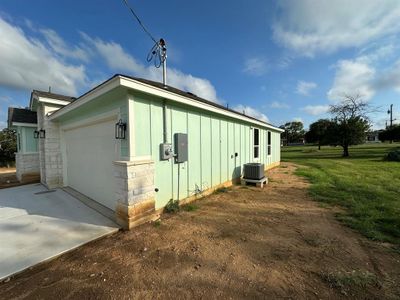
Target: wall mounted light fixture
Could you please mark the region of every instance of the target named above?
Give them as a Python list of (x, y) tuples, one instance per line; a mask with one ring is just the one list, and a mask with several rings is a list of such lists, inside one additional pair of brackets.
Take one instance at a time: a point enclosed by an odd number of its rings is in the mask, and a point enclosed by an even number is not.
[(118, 139), (125, 139), (126, 137), (126, 123), (125, 123), (120, 119), (115, 125), (115, 138)]
[(38, 139), (39, 137), (39, 132), (40, 131), (36, 130), (33, 132), (34, 138), (34, 139)]
[(39, 137), (42, 138), (40, 139), (45, 138), (45, 130), (41, 129), (39, 131)]

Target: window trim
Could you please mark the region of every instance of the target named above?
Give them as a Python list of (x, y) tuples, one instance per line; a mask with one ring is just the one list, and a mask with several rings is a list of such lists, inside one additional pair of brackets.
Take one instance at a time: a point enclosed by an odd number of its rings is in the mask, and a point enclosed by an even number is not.
[(267, 156), (271, 156), (272, 154), (272, 135), (271, 131), (267, 131)]
[[(253, 128), (253, 158), (255, 159), (259, 159), (260, 157), (260, 132), (259, 128)], [(256, 143), (256, 139), (255, 137), (257, 131), (257, 145)]]

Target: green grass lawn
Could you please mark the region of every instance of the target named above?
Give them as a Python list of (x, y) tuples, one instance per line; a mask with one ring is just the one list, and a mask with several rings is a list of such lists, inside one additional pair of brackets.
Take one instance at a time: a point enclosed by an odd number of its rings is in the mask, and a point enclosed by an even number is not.
[(400, 147), (400, 144), (368, 144), (350, 148), (350, 158), (341, 158), (342, 149), (338, 147), (323, 147), (319, 152), (316, 146), (288, 147), (282, 148), (282, 160), (296, 163), (305, 166), (298, 169), (297, 174), (308, 178), (311, 183), (310, 192), (313, 198), (319, 201), (344, 208), (345, 213), (338, 214), (338, 219), (372, 239), (392, 243), (400, 247), (400, 162), (389, 162), (383, 160), (384, 155), (393, 148)]

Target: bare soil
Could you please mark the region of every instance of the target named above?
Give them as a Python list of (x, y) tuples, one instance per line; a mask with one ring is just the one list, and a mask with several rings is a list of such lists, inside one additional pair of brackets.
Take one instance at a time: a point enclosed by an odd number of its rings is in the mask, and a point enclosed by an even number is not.
[(226, 298), (249, 298), (338, 299), (342, 298), (363, 299), (400, 299), (400, 254), (392, 250), (389, 245), (380, 244), (366, 239), (359, 234), (340, 224), (334, 217), (335, 209), (322, 207), (310, 199), (307, 192), (308, 182), (292, 174), (296, 166), (292, 164), (284, 164), (280, 167), (269, 171), (270, 182), (264, 189), (237, 186), (202, 199), (195, 203), (198, 209), (162, 216), (162, 221), (144, 225), (129, 232), (120, 232), (89, 244), (51, 261), (32, 268), (0, 284), (0, 299), (96, 299), (161, 299), (201, 298), (205, 299)]
[(0, 168), (0, 189), (4, 188), (11, 187), (19, 185), (19, 181), (17, 180), (16, 173), (16, 169), (14, 168)]

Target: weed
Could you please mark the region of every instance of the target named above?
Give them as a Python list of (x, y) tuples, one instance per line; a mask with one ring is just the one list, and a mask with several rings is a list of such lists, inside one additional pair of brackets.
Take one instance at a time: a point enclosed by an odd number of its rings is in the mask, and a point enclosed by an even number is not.
[(366, 271), (354, 270), (350, 272), (336, 272), (322, 273), (321, 278), (327, 283), (328, 283), (331, 288), (335, 288), (340, 289), (342, 293), (346, 293), (351, 287), (360, 287), (364, 288), (370, 285), (378, 285), (379, 283), (377, 279), (376, 275), (370, 272)]
[(186, 205), (185, 205), (181, 208), (184, 208), (182, 209), (188, 212), (195, 211), (200, 208), (197, 205), (193, 204), (188, 204)]
[(158, 227), (157, 228), (161, 226), (161, 221), (159, 218), (157, 221), (156, 219), (153, 223), (154, 227)]
[(222, 187), (217, 189), (216, 188), (215, 193), (219, 194), (220, 193), (227, 193), (229, 190), (230, 189), (226, 187)]
[(164, 211), (168, 213), (176, 213), (180, 211), (179, 200), (176, 200), (170, 199), (166, 206), (164, 207)]

